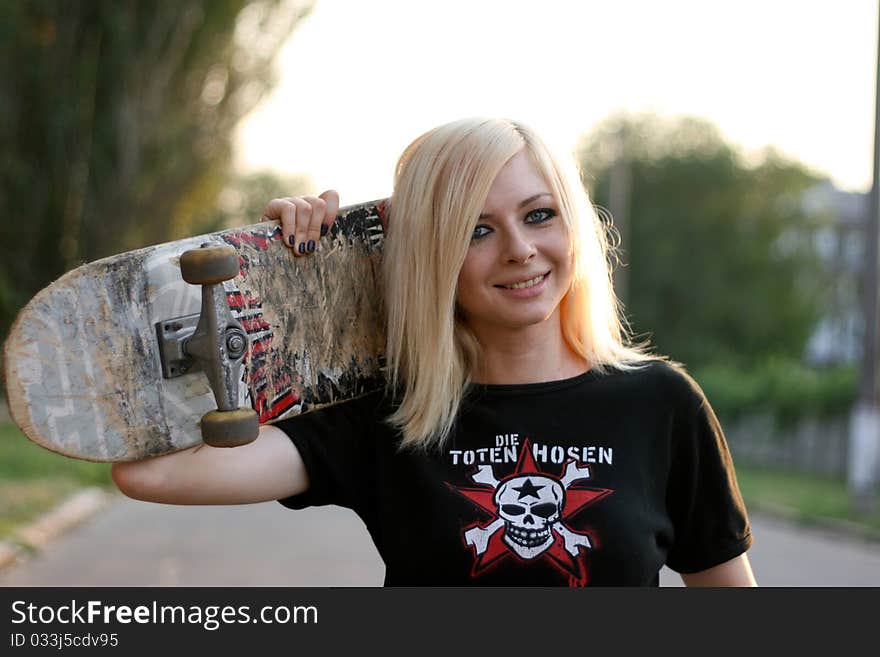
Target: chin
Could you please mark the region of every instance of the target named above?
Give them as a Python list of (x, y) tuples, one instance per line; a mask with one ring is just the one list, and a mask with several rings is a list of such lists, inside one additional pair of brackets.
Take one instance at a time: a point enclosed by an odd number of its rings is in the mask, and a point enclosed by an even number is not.
[(511, 330), (521, 330), (544, 325), (553, 321), (554, 315), (554, 311), (546, 313), (539, 313), (529, 314), (513, 317), (509, 317), (500, 323), (501, 326)]

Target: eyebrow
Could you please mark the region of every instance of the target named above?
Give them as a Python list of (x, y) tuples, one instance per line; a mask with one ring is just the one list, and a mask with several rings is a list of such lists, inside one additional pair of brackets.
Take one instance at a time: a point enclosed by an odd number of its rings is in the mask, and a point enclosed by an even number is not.
[[(520, 202), (518, 208), (521, 209), (527, 206), (531, 203), (540, 198), (544, 196), (548, 196), (552, 197), (552, 194), (545, 192), (539, 193), (529, 197)], [(479, 215), (479, 219), (491, 218), (494, 215), (487, 213), (482, 213)]]

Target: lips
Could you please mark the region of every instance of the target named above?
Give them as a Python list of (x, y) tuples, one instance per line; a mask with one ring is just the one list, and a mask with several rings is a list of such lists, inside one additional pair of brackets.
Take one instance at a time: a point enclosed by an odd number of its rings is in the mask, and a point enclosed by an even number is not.
[(495, 287), (510, 289), (524, 289), (538, 284), (545, 279), (550, 272), (549, 271), (544, 273), (539, 274), (526, 278), (520, 279), (520, 280), (508, 283), (495, 285)]

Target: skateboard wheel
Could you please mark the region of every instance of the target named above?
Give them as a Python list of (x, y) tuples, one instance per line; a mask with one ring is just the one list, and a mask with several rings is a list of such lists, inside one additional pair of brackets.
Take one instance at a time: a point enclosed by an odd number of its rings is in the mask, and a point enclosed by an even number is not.
[(240, 408), (235, 410), (227, 411), (216, 410), (208, 412), (202, 417), (200, 425), (204, 442), (214, 447), (233, 447), (247, 444), (256, 439), (259, 429), (259, 422), (257, 413), (252, 408)]
[(186, 282), (195, 285), (207, 285), (216, 284), (235, 277), (239, 271), (239, 260), (237, 252), (233, 247), (224, 245), (214, 245), (186, 251), (180, 257), (181, 276)]

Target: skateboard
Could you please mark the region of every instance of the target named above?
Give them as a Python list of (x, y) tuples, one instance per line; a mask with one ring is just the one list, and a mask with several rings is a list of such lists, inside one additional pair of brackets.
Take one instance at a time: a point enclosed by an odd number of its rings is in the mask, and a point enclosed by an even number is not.
[(382, 386), (385, 342), (380, 276), (385, 200), (344, 207), (313, 255), (298, 258), (284, 245), (279, 222), (266, 222), (152, 246), (81, 265), (39, 292), (20, 312), (4, 345), (4, 377), (10, 416), (31, 441), (67, 457), (102, 462), (130, 461), (180, 450), (203, 442), (224, 447), (243, 444), (255, 438), (259, 424), (271, 423), (369, 393)]

